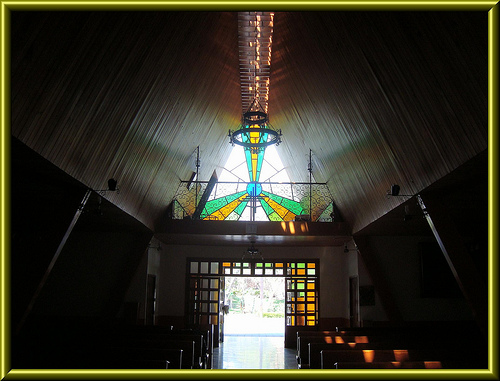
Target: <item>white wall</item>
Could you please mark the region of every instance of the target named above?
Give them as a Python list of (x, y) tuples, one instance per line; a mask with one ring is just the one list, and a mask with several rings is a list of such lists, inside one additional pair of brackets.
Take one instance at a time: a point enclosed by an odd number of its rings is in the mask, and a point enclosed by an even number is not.
[[(427, 242), (432, 241), (433, 237), (379, 236), (371, 236), (368, 243), (373, 249), (372, 253), (377, 255), (378, 266), (381, 270), (390, 288), (393, 297), (396, 302), (404, 321), (437, 321), (448, 320), (452, 321), (473, 319), (471, 310), (464, 298), (421, 298), (421, 266), (418, 248), (419, 242)], [(367, 320), (387, 320), (375, 287), (376, 305), (372, 306), (361, 307), (362, 319)], [(360, 285), (373, 284), (368, 272), (360, 256)]]
[[(145, 319), (146, 294), (147, 282), (147, 274), (156, 275), (157, 288), (158, 287), (160, 276), (160, 264), (161, 250), (163, 250), (163, 246), (158, 240), (153, 237), (150, 242), (147, 249), (144, 254), (127, 291), (124, 301), (126, 303), (139, 303), (139, 315), (141, 319)], [(156, 249), (161, 246), (160, 250)]]
[[(265, 247), (260, 249), (265, 259), (320, 259), (320, 318), (348, 318), (348, 288), (349, 274), (347, 270), (348, 262), (342, 247)], [(244, 246), (206, 246), (172, 245), (165, 246), (161, 253), (160, 269), (161, 279), (158, 285), (158, 314), (165, 316), (183, 316), (185, 312), (186, 258), (228, 258), (240, 260), (245, 250)]]

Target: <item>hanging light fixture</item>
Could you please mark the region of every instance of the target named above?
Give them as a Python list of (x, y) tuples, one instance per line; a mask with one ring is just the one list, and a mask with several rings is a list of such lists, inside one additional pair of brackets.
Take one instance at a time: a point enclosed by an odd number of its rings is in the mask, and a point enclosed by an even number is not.
[(255, 260), (259, 259), (262, 260), (264, 259), (261, 252), (255, 247), (255, 238), (251, 236), (251, 245), (242, 256), (242, 260)]
[(235, 145), (239, 145), (251, 151), (252, 154), (257, 154), (263, 151), (267, 146), (280, 144), (282, 135), (281, 130), (275, 130), (269, 127), (268, 116), (263, 110), (259, 101), (255, 98), (248, 111), (243, 114), (242, 125), (237, 131), (230, 130), (228, 135), (230, 140), (230, 144)]

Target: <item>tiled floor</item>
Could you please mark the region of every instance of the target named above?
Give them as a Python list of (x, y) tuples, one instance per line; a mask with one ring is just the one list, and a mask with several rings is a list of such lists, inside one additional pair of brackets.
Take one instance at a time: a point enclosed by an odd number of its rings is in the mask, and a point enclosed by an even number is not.
[(233, 335), (225, 335), (224, 342), (220, 343), (218, 348), (214, 348), (214, 369), (297, 369), (297, 362), (295, 356), (295, 350), (284, 348), (284, 336)]

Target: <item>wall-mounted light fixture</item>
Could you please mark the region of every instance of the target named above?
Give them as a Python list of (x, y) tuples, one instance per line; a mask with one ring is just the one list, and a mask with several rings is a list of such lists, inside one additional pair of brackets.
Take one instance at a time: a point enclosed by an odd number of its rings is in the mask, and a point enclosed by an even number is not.
[(154, 249), (158, 250), (156, 251), (161, 251), (162, 249), (161, 244), (158, 244), (158, 246), (153, 246), (150, 244), (148, 244), (148, 250), (149, 248)]
[(347, 243), (345, 243), (344, 246), (344, 253), (347, 253), (351, 251), (358, 251), (358, 248), (356, 244), (354, 247), (354, 249), (349, 249)]
[(104, 195), (106, 192), (110, 191), (114, 192), (115, 190), (118, 194), (119, 192), (119, 190), (117, 186), (117, 180), (111, 178), (107, 181), (108, 187), (108, 189), (100, 190), (96, 190), (100, 195)]
[(397, 184), (392, 184), (390, 190), (387, 191), (387, 196), (392, 196), (409, 197), (413, 197), (413, 195), (399, 194), (400, 190), (400, 186)]

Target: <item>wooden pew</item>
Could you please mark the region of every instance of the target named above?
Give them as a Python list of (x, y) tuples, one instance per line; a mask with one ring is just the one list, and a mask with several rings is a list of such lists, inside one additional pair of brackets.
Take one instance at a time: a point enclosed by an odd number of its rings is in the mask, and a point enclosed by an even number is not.
[(89, 351), (88, 348), (70, 347), (47, 348), (39, 352), (35, 358), (31, 359), (29, 368), (52, 369), (164, 369), (175, 368), (180, 369), (182, 362), (182, 349), (166, 349), (158, 350), (151, 354), (151, 350), (138, 348), (103, 348), (98, 351)]
[(121, 347), (110, 347), (108, 348), (103, 348), (98, 359), (94, 363), (90, 362), (89, 365), (96, 365), (96, 367), (103, 367), (113, 369), (115, 369), (109, 366), (123, 365), (123, 369), (132, 369), (141, 364), (144, 366), (152, 366), (159, 363), (168, 361), (170, 369), (191, 369), (187, 367), (190, 362), (184, 360), (183, 349), (171, 348), (166, 349), (162, 348)]
[(339, 362), (335, 363), (337, 369), (438, 369), (443, 368), (441, 361), (406, 361), (404, 362), (374, 362), (370, 363), (354, 362)]
[[(194, 343), (192, 364), (189, 367), (189, 369), (196, 369), (203, 368), (206, 355), (205, 336), (201, 333), (195, 333), (191, 330), (165, 330), (159, 327), (159, 329), (151, 328), (155, 326), (151, 326), (144, 329), (140, 328), (126, 329), (121, 331), (115, 332), (111, 335), (105, 338), (111, 345), (135, 346), (136, 345), (145, 346), (149, 345), (157, 347), (161, 347), (163, 342), (169, 348), (173, 347), (170, 343), (189, 341)], [(180, 347), (185, 350), (183, 357), (184, 361), (183, 367), (187, 367), (188, 357), (191, 358), (191, 348)]]
[(386, 338), (375, 336), (352, 336), (338, 335), (332, 334), (330, 335), (325, 335), (303, 336), (298, 337), (298, 347), (296, 356), (299, 368), (307, 368), (307, 364), (309, 363), (309, 343), (320, 343), (331, 344), (336, 343), (340, 344), (345, 343), (360, 343), (379, 342), (384, 340)]
[(356, 342), (348, 343), (320, 343), (310, 342), (308, 345), (308, 358), (307, 362), (308, 368), (313, 369), (321, 369), (321, 350), (348, 350), (355, 349), (359, 350), (380, 349), (390, 349), (399, 348), (399, 346), (394, 343), (390, 342), (379, 341), (381, 342), (365, 343), (354, 343)]
[[(392, 350), (388, 349), (362, 350), (355, 349), (347, 350), (321, 350), (321, 369), (337, 369), (337, 363), (351, 363), (355, 362), (360, 363), (393, 362), (436, 361), (453, 363), (455, 366), (459, 362), (455, 351), (450, 352), (431, 349), (396, 349)], [(464, 368), (468, 368), (464, 362)]]

